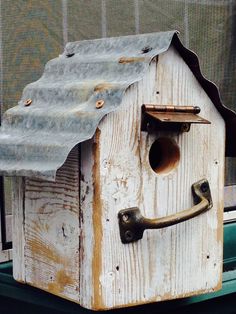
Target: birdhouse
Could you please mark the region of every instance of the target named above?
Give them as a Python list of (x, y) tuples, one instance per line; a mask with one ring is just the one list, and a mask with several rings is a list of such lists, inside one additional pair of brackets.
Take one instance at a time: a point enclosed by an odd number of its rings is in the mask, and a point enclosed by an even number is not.
[[(232, 133), (235, 113), (223, 106), (216, 86), (202, 76), (196, 55), (182, 45), (175, 31), (68, 43), (63, 54), (47, 63), (42, 77), (37, 81), (26, 86), (19, 104), (5, 113), (2, 124), (0, 138), (0, 174), (13, 177), (13, 236), (13, 258), (14, 276), (16, 280), (78, 303), (89, 309), (101, 310), (135, 305), (190, 296), (220, 289), (222, 272), (222, 229), (225, 144), (226, 136)], [(226, 143), (226, 153), (235, 154), (236, 148)]]

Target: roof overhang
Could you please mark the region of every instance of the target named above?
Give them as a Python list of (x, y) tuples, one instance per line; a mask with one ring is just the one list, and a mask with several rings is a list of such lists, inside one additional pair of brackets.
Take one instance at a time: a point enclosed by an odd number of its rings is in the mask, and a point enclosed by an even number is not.
[[(107, 114), (117, 109), (121, 103), (124, 92), (129, 86), (143, 78), (152, 59), (162, 53), (168, 50), (171, 43), (175, 46), (226, 122), (227, 143), (226, 148), (227, 156), (236, 156), (236, 146), (231, 139), (235, 130), (236, 114), (222, 104), (217, 87), (211, 82), (205, 79), (201, 73), (197, 56), (181, 44), (176, 31), (164, 32), (112, 38), (108, 38), (68, 43), (63, 54), (47, 63), (42, 77), (37, 81), (26, 86), (18, 106), (11, 108), (4, 115), (0, 135), (0, 174), (10, 176), (23, 176), (41, 178), (54, 181), (56, 176), (56, 172), (63, 164), (72, 148), (77, 144), (92, 138), (101, 119)], [(99, 101), (102, 101), (103, 106), (98, 106)]]

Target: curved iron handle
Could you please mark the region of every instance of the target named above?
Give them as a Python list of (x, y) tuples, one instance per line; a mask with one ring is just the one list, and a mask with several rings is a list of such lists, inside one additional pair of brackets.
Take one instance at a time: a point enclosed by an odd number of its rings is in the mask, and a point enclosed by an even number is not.
[(158, 229), (174, 225), (190, 219), (212, 208), (212, 201), (210, 189), (208, 181), (204, 179), (197, 182), (192, 185), (192, 192), (195, 205), (189, 209), (179, 212), (175, 214), (160, 218), (155, 219), (151, 219), (143, 217), (139, 209), (140, 208), (135, 207), (122, 210), (118, 213), (118, 216), (121, 240), (124, 244), (133, 242), (138, 240), (143, 237), (143, 233), (145, 229)]

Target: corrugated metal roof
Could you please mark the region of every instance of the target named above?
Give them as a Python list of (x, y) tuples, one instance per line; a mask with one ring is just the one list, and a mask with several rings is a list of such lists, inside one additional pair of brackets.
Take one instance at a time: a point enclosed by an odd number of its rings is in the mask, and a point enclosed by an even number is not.
[[(78, 42), (68, 43), (63, 54), (47, 63), (44, 73), (39, 80), (26, 86), (18, 106), (10, 109), (4, 114), (0, 135), (0, 174), (14, 176), (25, 176), (41, 178), (48, 180), (55, 180), (57, 169), (63, 164), (72, 148), (77, 144), (91, 138), (94, 134), (100, 120), (107, 114), (115, 110), (120, 105), (125, 89), (142, 78), (147, 69), (152, 58), (167, 50), (172, 41), (173, 37), (180, 43), (176, 35), (176, 31), (165, 32), (112, 38), (108, 38)], [(104, 106), (100, 109), (96, 109), (96, 103), (99, 99), (104, 101)], [(29, 106), (25, 106), (25, 101), (30, 98), (33, 103)]]

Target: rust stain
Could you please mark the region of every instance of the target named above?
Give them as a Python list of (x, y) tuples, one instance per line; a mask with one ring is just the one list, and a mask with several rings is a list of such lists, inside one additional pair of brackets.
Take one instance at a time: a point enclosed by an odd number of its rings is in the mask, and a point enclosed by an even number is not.
[(65, 259), (59, 254), (53, 246), (53, 245), (49, 243), (47, 245), (47, 241), (45, 240), (41, 240), (40, 238), (36, 238), (34, 239), (28, 239), (27, 243), (26, 243), (29, 247), (29, 249), (31, 252), (33, 256), (42, 258), (44, 260), (59, 264), (63, 264), (65, 263)]
[[(54, 246), (49, 243), (45, 243), (40, 239), (29, 239), (27, 242), (32, 255), (35, 259), (35, 260), (39, 258), (45, 262), (51, 265), (58, 265), (63, 268), (56, 272), (54, 281), (48, 283), (44, 282), (39, 282), (40, 276), (35, 277), (34, 282), (38, 282), (36, 286), (42, 288), (42, 289), (57, 295), (60, 295), (66, 298), (66, 295), (63, 294), (66, 286), (71, 285), (77, 286), (78, 283), (75, 278), (73, 271), (69, 275), (64, 269), (71, 269), (68, 264), (68, 260), (57, 251)], [(33, 273), (38, 274), (37, 271)]]
[(100, 186), (100, 172), (99, 165), (100, 155), (99, 146), (100, 130), (98, 129), (95, 135), (95, 139), (93, 147), (93, 155), (94, 159), (93, 172), (94, 192), (93, 203), (93, 220), (94, 238), (93, 259), (92, 263), (93, 279), (93, 287), (94, 291), (93, 300), (93, 309), (102, 309), (106, 308), (102, 300), (101, 288), (100, 281), (100, 276), (102, 265), (101, 245), (102, 241), (102, 207), (100, 195), (101, 195)]
[(221, 200), (220, 199), (219, 206), (217, 209), (217, 243), (223, 243), (223, 216), (224, 206), (224, 202), (225, 201)]
[(46, 232), (48, 232), (50, 228), (49, 223), (48, 225), (46, 222), (45, 227)]
[(41, 230), (42, 232), (44, 228), (43, 227), (38, 221), (32, 221), (32, 228), (33, 230), (36, 234), (41, 232)]
[(103, 83), (96, 85), (94, 88), (94, 92), (100, 92), (110, 89), (114, 88), (114, 84), (108, 83)]
[[(66, 300), (68, 300), (78, 304), (80, 304), (79, 300), (72, 297), (68, 296), (64, 294), (60, 294), (60, 297)], [(39, 288), (39, 284), (38, 286), (38, 282), (37, 284), (32, 282), (27, 282), (27, 285), (34, 287)], [(48, 292), (48, 284), (46, 287), (42, 286), (43, 287), (40, 287), (41, 290)]]
[(220, 273), (219, 280), (216, 286), (217, 287), (212, 288), (212, 291), (218, 291), (222, 289), (222, 282), (223, 278), (222, 280), (223, 266), (223, 262), (222, 265), (222, 272)]
[(119, 63), (124, 64), (129, 63), (140, 62), (144, 62), (145, 58), (143, 57), (122, 57), (119, 59)]
[(54, 294), (60, 294), (64, 291), (65, 287), (69, 285), (73, 285), (74, 283), (73, 279), (63, 270), (65, 269), (60, 269), (56, 274), (55, 280), (52, 282), (48, 284), (48, 291)]

